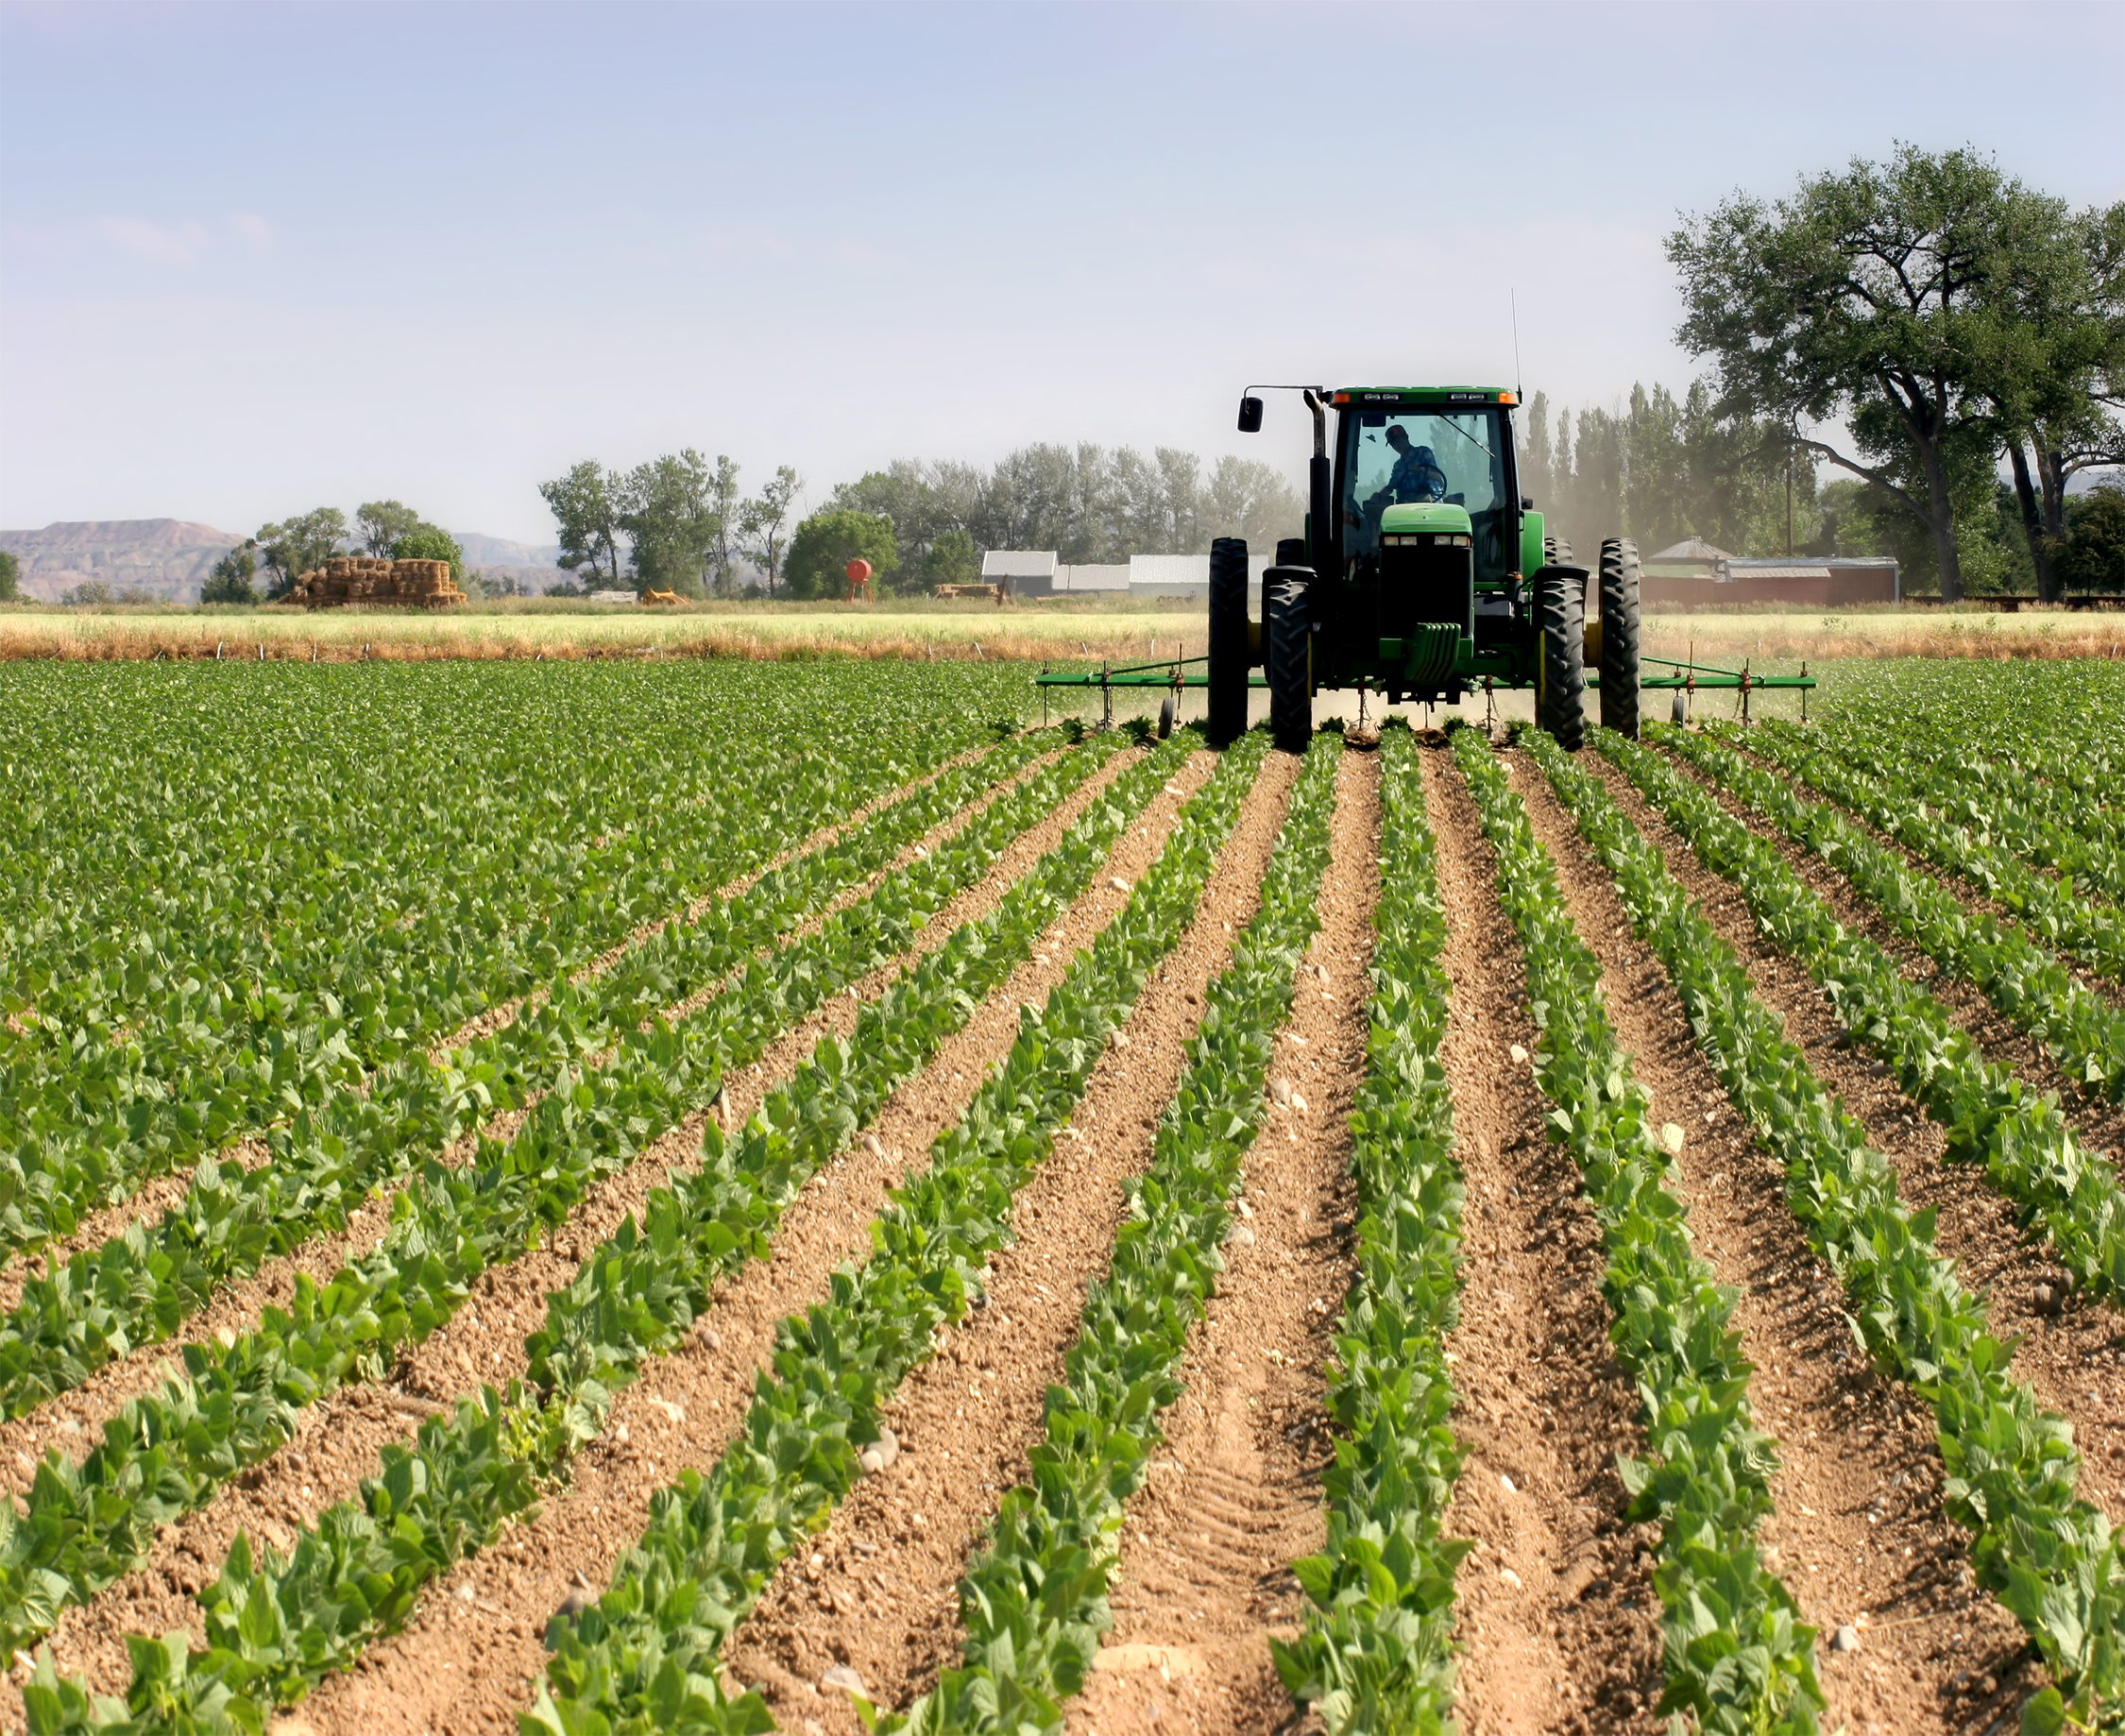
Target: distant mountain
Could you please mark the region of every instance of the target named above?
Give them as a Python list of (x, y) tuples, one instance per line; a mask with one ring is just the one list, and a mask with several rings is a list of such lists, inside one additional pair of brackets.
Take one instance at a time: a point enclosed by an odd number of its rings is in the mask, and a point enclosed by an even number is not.
[(196, 603), (213, 563), (245, 538), (207, 525), (167, 519), (142, 520), (56, 522), (37, 531), (0, 531), (0, 547), (17, 554), (25, 596), (57, 602), (66, 590), (85, 582), (101, 580), (117, 594), (132, 588), (160, 600)]
[(556, 568), (561, 553), (559, 545), (535, 546), (475, 533), (451, 533), (465, 552), (467, 564), (479, 569)]

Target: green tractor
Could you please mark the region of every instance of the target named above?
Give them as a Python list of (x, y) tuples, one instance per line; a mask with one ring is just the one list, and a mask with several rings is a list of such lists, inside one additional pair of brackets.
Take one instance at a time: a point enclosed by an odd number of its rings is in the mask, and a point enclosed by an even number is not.
[[(1603, 542), (1598, 570), (1573, 562), (1571, 548), (1546, 536), (1543, 517), (1519, 489), (1511, 417), (1518, 394), (1498, 387), (1300, 388), (1315, 423), (1305, 536), (1282, 540), (1263, 580), (1263, 620), (1250, 619), (1248, 547), (1230, 536), (1212, 543), (1209, 589), (1208, 726), (1213, 741), (1231, 740), (1245, 729), (1252, 667), (1265, 668), (1273, 731), (1280, 745), (1300, 752), (1312, 731), (1312, 694), (1323, 689), (1361, 688), (1386, 699), (1450, 703), (1501, 688), (1535, 689), (1538, 723), (1569, 750), (1582, 746), (1588, 671), (1596, 670), (1602, 723), (1635, 737), (1640, 713), (1640, 567), (1635, 542), (1618, 536)], [(1259, 432), (1264, 402), (1251, 391), (1241, 400), (1239, 430)], [(1332, 451), (1327, 422), (1332, 408), (1337, 424)]]

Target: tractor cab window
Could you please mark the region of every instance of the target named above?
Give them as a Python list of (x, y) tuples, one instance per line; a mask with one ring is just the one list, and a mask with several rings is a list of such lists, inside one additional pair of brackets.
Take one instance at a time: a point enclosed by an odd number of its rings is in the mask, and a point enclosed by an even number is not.
[(1342, 425), (1341, 503), (1343, 552), (1347, 559), (1378, 554), (1383, 512), (1392, 504), (1436, 502), (1465, 505), (1475, 533), (1478, 577), (1502, 577), (1509, 499), (1504, 459), (1505, 431), (1499, 411), (1487, 406), (1465, 411), (1363, 409), (1345, 412)]

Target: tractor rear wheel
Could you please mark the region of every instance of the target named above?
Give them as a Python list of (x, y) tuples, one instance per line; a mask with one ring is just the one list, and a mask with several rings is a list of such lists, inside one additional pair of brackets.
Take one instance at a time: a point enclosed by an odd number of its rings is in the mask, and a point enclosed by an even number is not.
[(1265, 595), (1266, 632), (1271, 723), (1276, 747), (1290, 754), (1304, 754), (1312, 734), (1311, 672), (1311, 638), (1306, 578), (1286, 570), (1275, 570), (1266, 575)]
[(1600, 716), (1603, 726), (1636, 740), (1640, 730), (1640, 566), (1635, 540), (1610, 537), (1602, 543), (1599, 568), (1601, 638)]
[(1537, 605), (1541, 637), (1536, 721), (1568, 751), (1577, 751), (1584, 742), (1584, 638), (1585, 587), (1576, 570), (1542, 572), (1538, 582)]
[(1210, 557), (1207, 729), (1211, 744), (1223, 747), (1246, 732), (1250, 658), (1247, 544), (1243, 538), (1216, 538)]

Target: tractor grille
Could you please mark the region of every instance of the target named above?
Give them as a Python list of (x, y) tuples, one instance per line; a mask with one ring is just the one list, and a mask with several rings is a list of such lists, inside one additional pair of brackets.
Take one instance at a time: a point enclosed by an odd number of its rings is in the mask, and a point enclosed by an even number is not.
[(1382, 538), (1379, 637), (1386, 638), (1413, 639), (1420, 626), (1432, 623), (1450, 623), (1459, 635), (1473, 637), (1473, 583), (1470, 537), (1440, 533), (1386, 536)]

